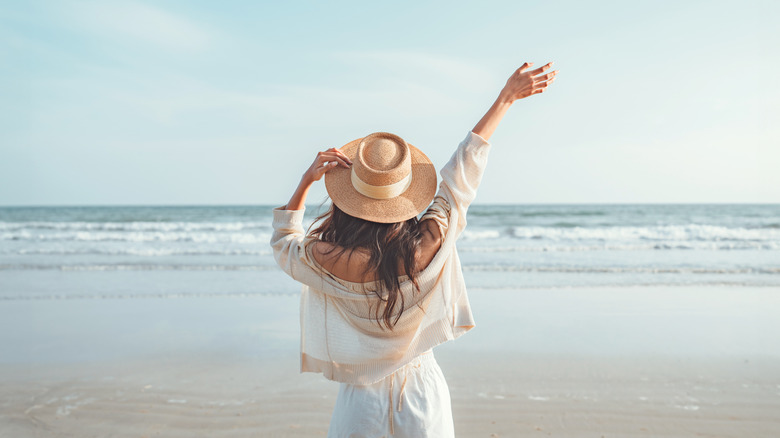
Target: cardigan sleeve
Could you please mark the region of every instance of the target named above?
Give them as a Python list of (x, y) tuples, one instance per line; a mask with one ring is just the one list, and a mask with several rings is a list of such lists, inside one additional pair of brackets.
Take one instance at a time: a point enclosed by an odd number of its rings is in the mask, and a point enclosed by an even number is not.
[[(487, 140), (471, 131), (465, 137), (460, 143), (447, 164), (442, 169), (440, 173), (442, 178), (438, 191), (432, 204), (420, 220), (433, 219), (439, 227), (442, 237), (452, 230), (457, 238), (462, 232), (466, 225), (466, 211), (475, 198), (477, 189), (481, 182), (491, 145)], [(453, 217), (457, 218), (457, 223), (450, 223)], [(455, 217), (452, 213), (453, 209), (458, 213)]]
[(272, 248), (275, 260), (282, 270), (295, 280), (310, 286), (321, 285), (322, 279), (319, 272), (313, 268), (309, 260), (304, 244), (306, 236), (302, 223), (305, 209), (297, 210), (286, 210), (279, 207), (273, 210), (273, 232), (270, 243)]

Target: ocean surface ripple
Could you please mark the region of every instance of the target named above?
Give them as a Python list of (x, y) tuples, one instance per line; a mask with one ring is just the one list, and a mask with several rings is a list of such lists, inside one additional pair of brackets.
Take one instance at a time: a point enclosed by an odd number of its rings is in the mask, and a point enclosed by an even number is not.
[[(612, 285), (690, 284), (780, 286), (780, 204), (639, 204), (627, 205), (473, 205), (469, 211), (467, 228), (457, 243), (469, 286), (475, 289)], [(150, 294), (239, 294), (296, 293), (298, 287), (276, 268), (270, 247), (272, 206), (213, 206), (159, 207), (108, 206), (104, 207), (0, 207), (0, 298), (21, 297), (26, 284), (39, 296), (116, 296), (127, 287), (117, 285), (133, 272), (157, 278)], [(310, 207), (304, 219), (306, 229), (318, 212)], [(239, 287), (220, 291), (219, 281)]]

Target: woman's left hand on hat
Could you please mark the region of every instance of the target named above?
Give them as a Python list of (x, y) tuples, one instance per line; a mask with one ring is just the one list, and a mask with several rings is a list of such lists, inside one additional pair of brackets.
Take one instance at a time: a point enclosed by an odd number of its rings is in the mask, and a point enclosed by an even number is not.
[(348, 169), (352, 163), (350, 159), (341, 151), (335, 148), (331, 148), (324, 151), (318, 152), (316, 158), (308, 170), (304, 174), (303, 179), (309, 182), (314, 182), (320, 180), (325, 173), (339, 165), (340, 165)]

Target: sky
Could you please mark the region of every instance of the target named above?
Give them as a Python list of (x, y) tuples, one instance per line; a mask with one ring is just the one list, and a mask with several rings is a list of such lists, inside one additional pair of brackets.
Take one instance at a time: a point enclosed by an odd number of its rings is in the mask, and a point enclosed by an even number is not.
[[(392, 132), (424, 151), (440, 169), (497, 97), (507, 78), (526, 60), (538, 66), (553, 61), (559, 76), (546, 92), (514, 103), (490, 140), (492, 149), (476, 203), (780, 203), (780, 29), (780, 1), (516, 1), (445, 2), (75, 1), (6, 1), (0, 1), (0, 206), (55, 205), (284, 205), (317, 152), (378, 131)], [(326, 196), (321, 181), (312, 189), (308, 203), (317, 206)]]

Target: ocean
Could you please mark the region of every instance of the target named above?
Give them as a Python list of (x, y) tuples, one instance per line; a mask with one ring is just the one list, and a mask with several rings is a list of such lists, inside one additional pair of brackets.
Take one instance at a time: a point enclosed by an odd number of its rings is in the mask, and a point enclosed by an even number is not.
[[(780, 204), (582, 204), (574, 205), (472, 205), (466, 230), (458, 244), (466, 281), (470, 290), (491, 289), (561, 288), (662, 285), (698, 285), (780, 286)], [(0, 300), (58, 299), (155, 298), (198, 296), (297, 295), (301, 288), (276, 267), (269, 245), (272, 206), (75, 206), (71, 207), (0, 207)], [(312, 206), (307, 209), (305, 227), (312, 221), (319, 208)]]

